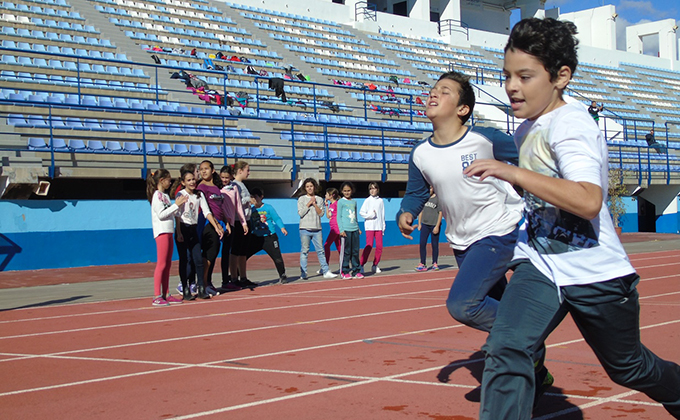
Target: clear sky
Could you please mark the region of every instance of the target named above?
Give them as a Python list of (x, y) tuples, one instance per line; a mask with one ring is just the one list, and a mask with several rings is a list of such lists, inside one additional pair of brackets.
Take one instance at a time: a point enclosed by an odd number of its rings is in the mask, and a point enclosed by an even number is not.
[(561, 12), (564, 13), (584, 10), (606, 5), (614, 5), (619, 16), (629, 24), (636, 24), (641, 22), (654, 21), (671, 18), (680, 21), (680, 1), (676, 0), (573, 0), (547, 0), (545, 6), (546, 10), (559, 6)]

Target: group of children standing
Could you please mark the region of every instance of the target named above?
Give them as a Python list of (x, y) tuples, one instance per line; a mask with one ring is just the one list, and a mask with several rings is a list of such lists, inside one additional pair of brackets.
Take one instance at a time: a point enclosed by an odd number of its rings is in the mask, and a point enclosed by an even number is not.
[[(205, 299), (225, 292), (258, 286), (247, 278), (247, 259), (263, 249), (274, 262), (281, 283), (286, 283), (288, 279), (276, 229), (285, 235), (289, 234), (273, 206), (263, 203), (264, 193), (257, 187), (250, 192), (243, 182), (249, 177), (250, 169), (247, 162), (240, 161), (231, 166), (225, 166), (217, 173), (211, 161), (205, 159), (197, 168), (195, 164), (182, 165), (179, 180), (171, 187), (171, 175), (166, 169), (160, 169), (147, 177), (147, 195), (150, 202), (154, 235), (157, 245), (157, 264), (154, 276), (154, 306), (164, 306), (198, 298)], [(363, 278), (363, 268), (375, 244), (372, 273), (380, 273), (379, 265), (383, 246), (382, 240), (385, 227), (384, 207), (377, 183), (369, 183), (369, 196), (358, 213), (366, 219), (367, 243), (363, 253), (359, 256), (359, 240), (361, 232), (358, 227), (356, 202), (352, 198), (354, 186), (348, 182), (342, 184), (342, 199), (335, 188), (329, 188), (325, 200), (318, 196), (319, 184), (310, 177), (303, 182), (302, 195), (298, 200), (298, 212), (300, 216), (300, 237), (302, 248), (300, 255), (301, 278), (307, 279), (307, 257), (311, 241), (317, 253), (321, 267), (318, 273), (327, 278), (338, 277), (329, 269), (330, 247), (335, 244), (340, 255), (340, 278)], [(179, 257), (179, 271), (180, 283), (177, 289), (182, 295), (181, 300), (170, 294), (169, 285), (173, 232)], [(330, 221), (331, 230), (324, 247), (321, 243), (321, 217), (324, 213)], [(212, 277), (215, 264), (221, 249), (221, 287), (215, 287)], [(175, 203), (171, 202), (170, 194), (175, 197)]]
[[(157, 264), (154, 276), (154, 306), (164, 306), (197, 298), (206, 299), (225, 291), (257, 286), (247, 278), (246, 261), (250, 250), (260, 245), (256, 240), (250, 240), (248, 219), (251, 215), (251, 195), (243, 182), (249, 175), (249, 164), (242, 160), (231, 166), (224, 166), (218, 175), (211, 161), (205, 159), (197, 168), (195, 164), (185, 164), (180, 170), (180, 176), (176, 184), (171, 188), (171, 176), (168, 170), (160, 169), (147, 177), (147, 196), (151, 204), (152, 225), (157, 245)], [(171, 261), (173, 232), (179, 256), (179, 270), (180, 284), (177, 290), (183, 295), (181, 300), (171, 295), (169, 289), (169, 274)], [(221, 263), (222, 275), (221, 288), (216, 288), (213, 284), (212, 275), (217, 257), (222, 249)], [(174, 205), (167, 193), (168, 189), (175, 198)]]
[[(373, 181), (369, 185), (369, 196), (364, 202), (359, 212), (357, 212), (357, 204), (353, 197), (356, 187), (350, 182), (345, 182), (340, 186), (341, 195), (335, 187), (327, 189), (324, 201), (318, 194), (319, 184), (312, 178), (307, 178), (302, 182), (301, 195), (298, 199), (297, 207), (300, 218), (300, 237), (302, 246), (300, 257), (301, 278), (307, 279), (307, 259), (311, 241), (314, 246), (321, 267), (317, 274), (323, 274), (324, 278), (334, 278), (338, 275), (330, 270), (331, 245), (335, 244), (339, 254), (340, 277), (344, 279), (356, 278), (360, 279), (364, 278), (363, 271), (375, 243), (375, 251), (371, 272), (380, 273), (379, 263), (382, 255), (385, 221), (384, 202), (379, 196), (379, 185)], [(330, 231), (323, 246), (321, 244), (321, 217), (324, 213), (329, 219)], [(360, 238), (361, 232), (358, 222), (358, 214), (365, 219), (366, 245), (360, 256)]]

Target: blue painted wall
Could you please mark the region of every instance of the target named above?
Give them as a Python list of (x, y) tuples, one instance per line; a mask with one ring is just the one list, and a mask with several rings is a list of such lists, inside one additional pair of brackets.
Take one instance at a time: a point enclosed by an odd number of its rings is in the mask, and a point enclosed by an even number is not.
[[(24, 200), (20, 201), (0, 201), (0, 271), (23, 270), (140, 263), (156, 260), (155, 247), (151, 226), (150, 206), (147, 201), (101, 201), (97, 200), (55, 201)], [(295, 199), (268, 199), (264, 200), (275, 207), (284, 222), (289, 233), (287, 237), (280, 235), (282, 251), (286, 253), (299, 252), (300, 242), (298, 233), (299, 221)], [(385, 246), (394, 246), (418, 243), (418, 231), (414, 232), (414, 241), (406, 240), (398, 231), (394, 217), (401, 203), (401, 198), (385, 198), (387, 224), (384, 241)], [(637, 204), (633, 199), (625, 198), (627, 212), (623, 219), (623, 232), (638, 232)], [(680, 213), (663, 215), (657, 219), (657, 233), (679, 233)], [(328, 220), (322, 219), (324, 239), (329, 231)], [(356, 201), (360, 208), (363, 198)], [(445, 242), (445, 237), (441, 234), (440, 239)]]
[[(23, 270), (140, 263), (156, 260), (155, 245), (151, 227), (150, 204), (146, 201), (45, 201), (0, 201), (0, 271)], [(280, 235), (282, 252), (287, 253), (300, 252), (299, 219), (296, 199), (267, 199), (266, 202), (274, 206), (284, 222), (289, 233), (287, 237)], [(418, 236), (412, 242), (404, 238), (398, 230), (394, 218), (402, 199), (384, 198), (387, 224), (384, 240), (385, 246), (392, 246), (418, 243)], [(324, 239), (329, 230), (328, 219), (323, 217)], [(363, 199), (357, 199), (357, 206), (361, 206)]]

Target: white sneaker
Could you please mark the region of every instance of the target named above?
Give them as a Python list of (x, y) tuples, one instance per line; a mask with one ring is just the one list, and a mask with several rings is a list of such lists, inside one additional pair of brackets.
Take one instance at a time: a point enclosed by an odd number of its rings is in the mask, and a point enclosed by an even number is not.
[(337, 275), (333, 273), (330, 270), (323, 274), (323, 278), (329, 279), (338, 277), (337, 276)]
[(381, 273), (381, 269), (378, 266), (374, 265), (371, 270), (372, 272), (378, 274), (376, 273)]

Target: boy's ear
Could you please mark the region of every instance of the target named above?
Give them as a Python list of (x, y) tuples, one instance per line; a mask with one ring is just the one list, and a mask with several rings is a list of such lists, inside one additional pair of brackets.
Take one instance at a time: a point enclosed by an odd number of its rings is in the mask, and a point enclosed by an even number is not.
[(470, 108), (468, 105), (462, 104), (464, 105), (460, 105), (458, 109), (457, 114), (460, 117), (464, 117), (469, 115), (471, 111), (470, 112)]
[(565, 65), (558, 70), (557, 77), (555, 83), (556, 87), (562, 90), (566, 88), (572, 77), (572, 73), (570, 68)]

